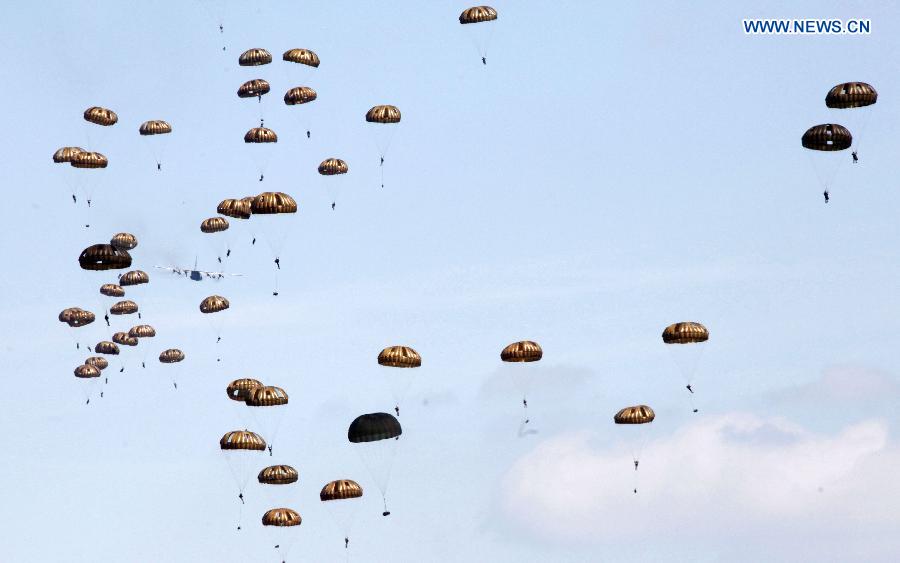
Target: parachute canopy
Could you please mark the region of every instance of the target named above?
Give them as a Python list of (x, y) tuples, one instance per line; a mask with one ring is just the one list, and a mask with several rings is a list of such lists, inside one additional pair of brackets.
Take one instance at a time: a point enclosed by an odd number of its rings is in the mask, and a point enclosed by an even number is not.
[(530, 362), (539, 361), (542, 357), (543, 352), (540, 346), (536, 342), (530, 341), (520, 341), (507, 345), (501, 352), (501, 360), (505, 362)]
[(132, 346), (136, 346), (138, 343), (138, 338), (130, 337), (127, 332), (117, 332), (112, 335), (112, 339), (114, 343), (123, 345)]
[(369, 442), (382, 440), (399, 437), (402, 433), (402, 429), (400, 423), (394, 416), (387, 413), (371, 413), (358, 416), (352, 423), (348, 430), (348, 440), (353, 443)]
[(110, 244), (95, 244), (83, 250), (78, 260), (81, 268), (85, 270), (100, 271), (115, 269), (124, 269), (130, 267), (132, 261), (131, 257), (127, 251), (116, 247)]
[(352, 480), (346, 480), (342, 479), (333, 481), (325, 485), (320, 492), (320, 501), (327, 501), (359, 498), (363, 496), (363, 489), (359, 484)]
[(244, 450), (263, 451), (266, 447), (266, 441), (256, 433), (246, 430), (236, 430), (224, 434), (219, 443), (221, 450)]
[(285, 52), (282, 57), (284, 61), (302, 64), (315, 68), (319, 66), (320, 62), (319, 58), (315, 52), (307, 49), (295, 48), (296, 49), (291, 49)]
[(226, 392), (229, 398), (236, 401), (245, 401), (248, 392), (263, 385), (260, 381), (248, 378), (240, 378), (233, 381), (227, 385)]
[(652, 408), (646, 405), (637, 405), (624, 408), (617, 412), (614, 417), (615, 424), (643, 424), (652, 422), (655, 418), (655, 414)]
[(143, 123), (139, 128), (139, 134), (143, 136), (165, 134), (171, 133), (172, 129), (171, 125), (167, 122), (162, 120), (151, 120)]
[(221, 217), (212, 217), (202, 221), (200, 228), (201, 232), (209, 234), (224, 231), (229, 228), (229, 224), (225, 218)]
[(65, 309), (59, 313), (58, 318), (60, 322), (63, 322), (74, 328), (80, 327), (94, 322), (96, 316), (92, 312), (75, 307)]
[(407, 368), (421, 367), (421, 357), (415, 350), (409, 347), (397, 345), (384, 348), (379, 354), (377, 360), (379, 365), (390, 367)]
[(131, 328), (128, 332), (128, 336), (134, 338), (148, 338), (156, 336), (156, 331), (152, 326), (148, 325), (138, 325)]
[(85, 364), (88, 365), (93, 366), (102, 371), (108, 367), (109, 363), (105, 358), (98, 356), (93, 356), (85, 359)]
[(97, 353), (107, 355), (119, 355), (119, 350), (118, 346), (114, 343), (109, 341), (102, 341), (95, 344), (94, 351)]
[(108, 159), (103, 154), (96, 152), (83, 151), (73, 155), (70, 161), (70, 165), (75, 168), (90, 169), (106, 168), (108, 165)]
[(123, 297), (125, 294), (125, 290), (120, 286), (116, 284), (103, 284), (100, 288), (100, 294), (111, 297)]
[(77, 147), (62, 147), (55, 152), (53, 156), (53, 163), (70, 163), (76, 155), (84, 151), (84, 149)]
[(111, 237), (110, 244), (117, 248), (128, 250), (134, 249), (139, 244), (136, 238), (133, 234), (121, 232), (123, 233), (118, 233)]
[(216, 295), (212, 295), (203, 299), (199, 307), (201, 312), (205, 314), (220, 312), (229, 308), (230, 304), (226, 298)]
[(707, 341), (709, 337), (709, 332), (705, 326), (697, 322), (692, 322), (688, 321), (675, 323), (668, 326), (663, 330), (662, 337), (665, 344), (679, 344), (698, 343)]
[(85, 364), (77, 367), (74, 371), (74, 375), (79, 378), (94, 378), (100, 376), (100, 369), (92, 365)]
[(137, 313), (139, 309), (137, 304), (133, 301), (129, 300), (123, 300), (114, 304), (110, 309), (110, 313), (114, 315), (121, 315), (132, 314)]
[(244, 137), (244, 143), (276, 143), (278, 139), (276, 134), (273, 130), (263, 127), (256, 127), (247, 131)]
[(239, 58), (239, 66), (258, 66), (268, 64), (272, 62), (272, 55), (267, 50), (260, 48), (252, 48), (242, 53)]
[(275, 465), (266, 467), (259, 472), (257, 479), (260, 484), (276, 484), (278, 485), (294, 483), (298, 481), (299, 475), (296, 469), (288, 465)]
[(302, 86), (292, 88), (285, 93), (284, 98), (284, 103), (287, 105), (296, 105), (308, 103), (316, 99), (317, 95), (316, 91), (311, 88)]
[(822, 124), (811, 127), (807, 130), (802, 137), (802, 146), (808, 149), (820, 151), (837, 151), (844, 150), (850, 147), (852, 143), (852, 136), (849, 130), (842, 125), (834, 124)]
[(275, 526), (282, 527), (297, 526), (301, 524), (301, 516), (295, 511), (289, 508), (275, 508), (267, 511), (262, 518), (262, 524), (265, 526)]
[(119, 281), (119, 285), (124, 286), (131, 286), (145, 284), (149, 283), (149, 275), (145, 272), (141, 270), (132, 270), (120, 276)]
[(487, 6), (476, 6), (464, 10), (459, 17), (460, 24), (468, 24), (484, 22), (496, 20), (498, 16), (496, 11), (494, 8)]
[(839, 84), (832, 88), (828, 93), (825, 100), (827, 108), (848, 109), (868, 106), (876, 103), (878, 95), (876, 90), (869, 84), (862, 82), (846, 82), (848, 83)]
[(111, 126), (118, 122), (118, 115), (113, 110), (95, 106), (87, 109), (84, 113), (84, 119), (89, 122), (103, 126)]
[(265, 79), (252, 79), (242, 84), (237, 91), (238, 98), (246, 98), (259, 97), (270, 92), (270, 85)]
[(390, 105), (377, 105), (368, 110), (365, 117), (367, 122), (388, 124), (395, 123), (399, 123), (401, 119), (401, 115), (400, 111), (396, 106)]
[(251, 207), (250, 203), (241, 199), (225, 199), (218, 204), (217, 209), (217, 213), (229, 217), (241, 219), (249, 219), (251, 215)]
[(183, 361), (185, 357), (185, 355), (181, 350), (177, 349), (167, 349), (159, 354), (159, 362), (164, 363), (175, 363)]
[(348, 166), (346, 162), (338, 158), (328, 158), (320, 163), (318, 170), (319, 174), (327, 176), (343, 174), (348, 173)]
[(245, 393), (245, 405), (254, 407), (275, 406), (284, 405), (288, 403), (289, 398), (286, 392), (281, 388), (274, 386), (258, 386), (247, 390)]
[(290, 195), (280, 192), (264, 192), (255, 197), (252, 201), (251, 208), (253, 214), (268, 214), (295, 213), (297, 210), (297, 203)]

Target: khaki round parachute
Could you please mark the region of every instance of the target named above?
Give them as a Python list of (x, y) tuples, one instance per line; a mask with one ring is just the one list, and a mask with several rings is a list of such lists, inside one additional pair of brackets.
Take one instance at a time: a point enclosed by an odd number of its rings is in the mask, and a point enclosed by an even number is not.
[(319, 66), (320, 62), (319, 58), (315, 52), (307, 49), (296, 48), (286, 51), (283, 55), (283, 61), (292, 62), (309, 66), (315, 68)]
[(244, 200), (230, 198), (232, 199), (226, 199), (220, 202), (217, 207), (217, 213), (229, 217), (240, 219), (249, 219), (252, 213), (250, 203)]
[(83, 151), (73, 155), (70, 164), (72, 167), (86, 169), (93, 169), (106, 168), (108, 165), (108, 159), (103, 154), (96, 152)]
[(74, 375), (79, 378), (95, 378), (100, 376), (100, 369), (92, 365), (85, 364), (77, 367), (74, 371)]
[(54, 152), (53, 158), (53, 163), (70, 163), (77, 154), (84, 152), (84, 149), (77, 147), (63, 147)]
[(669, 325), (665, 328), (662, 334), (663, 341), (667, 344), (677, 344), (698, 343), (707, 341), (709, 337), (709, 332), (705, 326), (696, 322), (680, 322)]
[(325, 485), (320, 492), (320, 501), (327, 501), (359, 498), (363, 496), (363, 489), (359, 484), (352, 480), (346, 480), (342, 479), (333, 481)]
[(825, 102), (827, 107), (839, 109), (848, 109), (868, 106), (876, 103), (878, 95), (876, 90), (869, 84), (862, 82), (846, 82), (848, 83), (839, 84), (831, 89), (826, 96)]
[(77, 307), (73, 307), (62, 310), (58, 317), (60, 321), (65, 323), (74, 328), (84, 326), (95, 321), (95, 315), (91, 312)]
[(399, 123), (401, 119), (401, 115), (400, 111), (396, 106), (390, 105), (377, 105), (368, 110), (365, 117), (367, 122), (374, 123), (381, 123), (386, 124)]
[(275, 508), (267, 511), (262, 518), (262, 524), (265, 526), (271, 526), (284, 527), (297, 526), (301, 524), (301, 516), (295, 511), (289, 508)]
[(206, 314), (219, 312), (227, 309), (231, 306), (229, 302), (226, 298), (216, 295), (212, 295), (203, 299), (199, 307), (201, 312)]
[(278, 139), (276, 134), (273, 130), (263, 127), (256, 127), (247, 131), (244, 137), (244, 143), (276, 143)]
[(338, 158), (328, 158), (320, 163), (318, 170), (319, 174), (327, 176), (343, 174), (348, 173), (348, 166), (346, 162)]
[(414, 350), (408, 346), (391, 346), (384, 349), (379, 353), (377, 360), (379, 365), (390, 367), (407, 368), (415, 368), (421, 366), (421, 356)]
[(167, 349), (160, 353), (158, 358), (160, 363), (167, 363), (165, 364), (177, 363), (183, 361), (185, 357), (185, 355), (181, 350), (177, 349)]
[(284, 98), (284, 103), (287, 105), (296, 105), (308, 103), (316, 99), (317, 95), (316, 91), (311, 88), (302, 86), (292, 88), (285, 93)]
[(268, 64), (272, 62), (272, 55), (267, 50), (260, 48), (252, 48), (242, 53), (239, 58), (239, 66), (258, 66)]
[(128, 336), (134, 338), (148, 338), (156, 336), (156, 331), (152, 326), (148, 325), (137, 325), (128, 330)]
[(245, 401), (248, 393), (256, 388), (262, 387), (263, 385), (260, 381), (249, 378), (240, 378), (229, 383), (226, 388), (226, 392), (229, 398), (236, 401)]
[(348, 430), (348, 440), (353, 443), (370, 442), (399, 437), (402, 433), (402, 429), (400, 423), (394, 416), (387, 413), (372, 413), (359, 416), (352, 422)]
[(202, 221), (200, 228), (201, 232), (209, 234), (224, 231), (229, 228), (229, 223), (224, 217), (212, 217)]
[(110, 243), (114, 247), (126, 250), (133, 250), (138, 244), (137, 238), (133, 234), (121, 232), (116, 234), (111, 238)]
[(237, 91), (238, 98), (248, 98), (259, 97), (270, 92), (270, 85), (265, 79), (252, 79), (242, 84)]
[(244, 450), (263, 451), (266, 447), (266, 443), (264, 439), (256, 433), (246, 430), (238, 430), (225, 433), (220, 440), (220, 449), (225, 450)]
[(145, 284), (149, 283), (149, 275), (145, 272), (141, 270), (132, 270), (121, 275), (119, 279), (119, 285), (124, 287)]
[(850, 147), (852, 143), (852, 136), (849, 130), (841, 125), (835, 124), (821, 124), (809, 128), (804, 134), (802, 138), (802, 146), (808, 149), (820, 151), (837, 151), (844, 150)]
[(460, 24), (468, 24), (484, 22), (496, 20), (498, 16), (496, 11), (494, 8), (487, 6), (476, 6), (464, 10), (459, 17)]
[(118, 346), (114, 343), (109, 341), (101, 341), (96, 344), (94, 350), (97, 353), (107, 355), (119, 355), (119, 350)]
[(296, 213), (297, 209), (297, 203), (290, 195), (280, 192), (264, 192), (252, 199), (251, 209), (253, 214), (269, 214)]
[(83, 250), (78, 259), (81, 268), (85, 270), (98, 271), (102, 271), (116, 269), (124, 269), (130, 267), (132, 261), (131, 257), (126, 250), (117, 248), (110, 244), (95, 244)]
[(109, 362), (105, 358), (98, 356), (93, 356), (85, 359), (85, 364), (91, 366), (95, 367), (99, 370), (104, 370), (109, 366)]
[(118, 122), (118, 115), (113, 110), (95, 106), (87, 109), (84, 113), (84, 119), (89, 122), (103, 126), (111, 126)]
[(624, 408), (617, 412), (614, 417), (615, 424), (643, 424), (652, 422), (655, 418), (655, 413), (651, 407), (644, 405), (637, 405)]
[(129, 300), (123, 300), (116, 303), (110, 307), (110, 313), (114, 315), (122, 315), (133, 314), (138, 312), (139, 308), (137, 304), (133, 301)]
[(162, 120), (151, 120), (143, 123), (139, 128), (139, 134), (143, 136), (165, 134), (171, 133), (172, 129), (171, 125), (167, 122)]
[(253, 407), (278, 406), (287, 404), (289, 400), (287, 393), (281, 388), (274, 386), (260, 386), (249, 389), (245, 394), (245, 405)]
[(127, 332), (117, 332), (112, 335), (112, 341), (117, 344), (131, 346), (137, 346), (138, 342), (138, 339), (130, 336)]
[(116, 284), (103, 284), (100, 288), (100, 294), (111, 297), (123, 297), (125, 294), (125, 290), (120, 286)]
[(543, 352), (541, 348), (536, 342), (530, 341), (519, 341), (506, 346), (501, 352), (501, 360), (505, 362), (530, 362), (539, 361), (542, 357)]
[(264, 468), (260, 471), (257, 478), (259, 483), (263, 484), (276, 485), (292, 484), (298, 481), (299, 475), (296, 469), (288, 465), (275, 465)]

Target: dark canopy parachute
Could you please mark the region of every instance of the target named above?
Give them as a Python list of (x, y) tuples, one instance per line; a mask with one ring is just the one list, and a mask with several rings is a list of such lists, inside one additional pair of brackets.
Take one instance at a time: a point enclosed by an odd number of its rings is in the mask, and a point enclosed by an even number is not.
[(128, 332), (128, 336), (134, 338), (150, 338), (156, 336), (156, 331), (152, 326), (148, 325), (138, 325), (131, 328)]
[(128, 300), (123, 300), (116, 303), (110, 307), (110, 313), (114, 315), (124, 315), (137, 313), (139, 309), (138, 305), (134, 301)]
[(95, 344), (94, 351), (97, 353), (107, 355), (119, 355), (119, 350), (118, 346), (114, 343), (109, 341), (102, 341)]
[(347, 173), (349, 169), (347, 164), (343, 159), (331, 157), (322, 161), (318, 167), (319, 174), (326, 176), (338, 175)]
[(111, 297), (125, 297), (125, 290), (120, 286), (116, 284), (103, 284), (100, 288), (100, 294)]
[(179, 349), (167, 349), (159, 354), (159, 362), (167, 364), (182, 362), (185, 358), (185, 354)]
[(261, 96), (270, 92), (270, 85), (265, 79), (252, 79), (242, 84), (237, 91), (238, 98), (255, 98), (253, 97), (261, 98)]
[(297, 48), (286, 51), (283, 55), (283, 61), (301, 64), (315, 68), (319, 66), (320, 62), (319, 58), (315, 52), (307, 49)]
[(101, 371), (99, 368), (92, 365), (85, 364), (77, 367), (74, 371), (74, 375), (78, 378), (95, 378), (99, 377)]
[(133, 234), (122, 232), (123, 233), (118, 233), (111, 237), (110, 244), (115, 247), (125, 250), (133, 250), (138, 244), (137, 238)]
[(226, 298), (216, 295), (212, 295), (203, 299), (199, 307), (201, 312), (205, 314), (210, 314), (226, 310), (230, 307), (230, 303)]
[(146, 136), (168, 134), (172, 132), (172, 127), (168, 122), (161, 120), (150, 120), (150, 121), (143, 122), (139, 128), (139, 134), (142, 136)]
[(348, 430), (348, 440), (353, 443), (360, 443), (377, 441), (390, 439), (399, 437), (402, 433), (402, 429), (398, 420), (393, 416), (387, 413), (372, 413), (362, 415), (356, 418), (351, 424)]
[(116, 269), (124, 269), (130, 267), (132, 261), (131, 257), (126, 250), (118, 248), (110, 244), (95, 244), (83, 250), (79, 257), (79, 263), (81, 268), (85, 270), (102, 271)]
[(287, 105), (298, 105), (307, 103), (313, 101), (317, 98), (317, 94), (315, 90), (311, 88), (303, 86), (298, 86), (287, 91), (284, 96), (284, 103)]
[(352, 443), (358, 444), (357, 450), (379, 488), (382, 494), (384, 507), (383, 516), (390, 515), (386, 505), (386, 493), (397, 442), (402, 432), (401, 423), (393, 416), (386, 413), (371, 413), (359, 416), (351, 424), (348, 430), (348, 440)]
[(852, 143), (852, 136), (849, 130), (841, 125), (835, 124), (823, 124), (814, 126), (808, 129), (802, 137), (802, 146), (808, 149), (827, 152), (844, 150), (850, 147)]
[(123, 286), (123, 287), (140, 285), (149, 283), (149, 275), (145, 272), (141, 270), (132, 270), (121, 275), (119, 279), (119, 285)]

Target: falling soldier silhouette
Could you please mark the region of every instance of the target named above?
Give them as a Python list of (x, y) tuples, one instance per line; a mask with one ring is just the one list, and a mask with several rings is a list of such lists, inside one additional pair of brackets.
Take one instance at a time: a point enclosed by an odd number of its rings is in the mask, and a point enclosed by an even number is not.
[(826, 204), (828, 203), (830, 198), (828, 190), (826, 189), (823, 193), (824, 199)]
[(853, 160), (853, 164), (858, 163), (858, 156), (857, 151), (852, 151), (851, 155)]

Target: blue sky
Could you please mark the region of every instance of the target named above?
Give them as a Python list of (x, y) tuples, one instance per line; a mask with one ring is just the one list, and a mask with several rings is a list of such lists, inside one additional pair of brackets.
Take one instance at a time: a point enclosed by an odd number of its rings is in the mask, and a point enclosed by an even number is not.
[[(847, 560), (893, 561), (900, 557), (897, 419), (898, 239), (894, 145), (898, 19), (894, 6), (874, 2), (634, 3), (614, 7), (584, 2), (500, 2), (486, 67), (456, 18), (466, 4), (445, 2), (65, 3), (7, 7), (0, 37), (8, 57), (3, 161), (9, 210), (0, 249), (5, 257), (3, 342), (9, 384), (0, 417), (6, 429), (3, 557), (6, 561), (277, 561), (257, 521), (268, 506), (255, 483), (248, 488), (243, 531), (236, 532), (236, 489), (216, 443), (224, 432), (249, 424), (223, 391), (230, 379), (252, 376), (290, 393), (272, 462), (293, 464), (301, 479), (284, 500), (304, 517), (288, 560), (344, 561), (342, 538), (316, 496), (324, 482), (354, 478), (366, 489), (352, 532), (350, 555), (356, 561)], [(78, 252), (122, 230), (139, 236), (134, 266), (149, 271), (152, 283), (131, 293), (159, 335), (113, 362), (103, 396), (87, 405), (72, 371), (85, 357), (56, 316), (66, 306), (101, 310), (97, 287), (115, 276), (78, 270)], [(257, 193), (263, 189), (292, 193), (301, 210), (289, 219), (277, 299), (271, 295), (274, 267), (263, 221), (232, 222), (227, 270), (245, 277), (196, 285), (152, 268), (166, 263), (217, 269), (215, 249), (197, 227), (221, 199)], [(375, 486), (345, 435), (356, 415), (394, 407), (385, 371), (374, 358), (388, 344), (410, 344), (424, 357), (401, 413), (403, 429), (389, 491), (392, 516), (384, 519)], [(861, 141), (860, 164), (842, 166), (828, 205), (799, 139), (806, 127), (842, 119), (822, 103), (830, 86), (849, 80), (869, 81), (880, 93)], [(665, 325), (680, 320), (701, 320), (712, 332), (696, 378), (698, 415), (693, 415), (676, 368), (658, 336)], [(870, 18), (871, 36), (745, 37), (740, 21), (750, 18)], [(521, 409), (515, 369), (498, 361), (501, 347), (520, 338), (539, 341), (545, 352), (528, 402), (536, 433), (518, 437)], [(641, 462), (641, 495), (632, 495), (629, 450), (611, 415), (634, 402), (651, 404), (659, 414)], [(92, 175), (92, 209), (72, 203), (65, 173), (49, 156), (66, 144), (106, 153), (111, 166)], [(366, 109), (385, 102), (404, 112), (385, 163), (385, 189), (379, 187), (378, 151), (364, 120)], [(242, 133), (256, 125), (260, 110), (279, 136), (261, 182)], [(230, 298), (221, 351), (197, 304), (212, 292)], [(172, 122), (161, 173), (137, 127), (150, 118)], [(350, 164), (335, 210), (317, 163), (333, 155)], [(323, 64), (312, 73), (280, 61), (280, 53), (295, 46), (316, 50)], [(169, 346), (186, 351), (177, 392), (155, 356)], [(115, 109), (120, 123), (102, 131), (80, 117), (91, 104)], [(283, 90), (301, 84), (315, 88), (320, 98), (303, 108), (282, 105)], [(277, 59), (271, 66), (239, 68), (238, 54), (249, 47), (266, 47)], [(236, 98), (237, 87), (253, 77), (273, 84), (261, 103)], [(91, 343), (110, 336), (101, 320), (76, 334)], [(116, 331), (135, 324), (129, 318), (113, 320)]]

